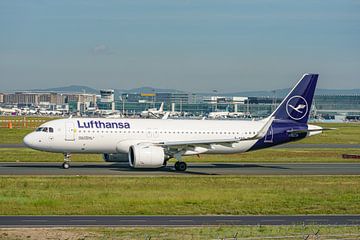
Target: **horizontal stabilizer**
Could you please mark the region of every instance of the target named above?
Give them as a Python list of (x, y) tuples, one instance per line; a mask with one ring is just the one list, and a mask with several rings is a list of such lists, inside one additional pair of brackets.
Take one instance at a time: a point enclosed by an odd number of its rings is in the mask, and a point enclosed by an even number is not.
[(316, 129), (301, 129), (287, 130), (287, 133), (302, 133), (315, 132), (324, 131), (333, 130), (337, 130), (337, 128), (320, 128)]

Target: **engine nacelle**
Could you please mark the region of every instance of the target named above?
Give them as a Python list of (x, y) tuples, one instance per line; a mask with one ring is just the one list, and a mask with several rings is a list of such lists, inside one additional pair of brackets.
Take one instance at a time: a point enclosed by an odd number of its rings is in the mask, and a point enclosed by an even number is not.
[(158, 168), (164, 166), (166, 162), (165, 159), (165, 155), (164, 150), (162, 147), (150, 145), (138, 144), (139, 145), (134, 145), (130, 146), (128, 156), (130, 166), (134, 168)]
[(104, 155), (103, 153), (103, 159), (107, 162), (127, 162), (128, 160), (128, 154), (124, 153), (119, 153), (109, 154), (105, 153)]

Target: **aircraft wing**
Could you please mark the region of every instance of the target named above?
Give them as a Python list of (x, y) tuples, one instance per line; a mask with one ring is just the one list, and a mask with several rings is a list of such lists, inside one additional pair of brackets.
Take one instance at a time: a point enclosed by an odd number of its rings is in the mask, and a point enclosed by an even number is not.
[(240, 141), (240, 139), (234, 138), (228, 139), (212, 139), (200, 140), (182, 141), (166, 141), (157, 143), (157, 145), (172, 147), (176, 146), (180, 146), (193, 145), (191, 146), (198, 145), (207, 145), (214, 144), (231, 143), (235, 143)]

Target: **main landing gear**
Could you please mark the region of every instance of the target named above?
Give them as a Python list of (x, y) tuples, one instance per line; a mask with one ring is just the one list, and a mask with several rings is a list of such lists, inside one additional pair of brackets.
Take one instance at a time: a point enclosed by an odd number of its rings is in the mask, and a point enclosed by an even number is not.
[(186, 163), (181, 161), (177, 161), (175, 164), (175, 169), (178, 171), (185, 171), (187, 167), (187, 164)]
[(182, 161), (182, 156), (181, 152), (179, 152), (175, 154), (174, 157), (177, 161), (174, 166), (175, 168), (175, 170), (180, 171), (185, 171), (187, 169), (187, 165), (186, 163)]
[(70, 168), (71, 154), (69, 153), (64, 153), (64, 161), (62, 165), (63, 169), (68, 169)]

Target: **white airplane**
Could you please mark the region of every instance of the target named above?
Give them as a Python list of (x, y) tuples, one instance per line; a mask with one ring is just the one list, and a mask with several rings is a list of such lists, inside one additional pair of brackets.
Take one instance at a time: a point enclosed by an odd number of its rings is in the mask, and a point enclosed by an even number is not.
[(131, 167), (136, 168), (157, 168), (165, 166), (170, 158), (176, 158), (175, 169), (179, 171), (185, 171), (187, 167), (186, 163), (181, 159), (183, 155), (240, 153), (269, 147), (297, 140), (320, 133), (326, 129), (316, 126), (307, 124), (311, 105), (318, 77), (318, 74), (305, 74), (273, 113), (266, 119), (255, 121), (198, 120), (152, 119), (117, 119), (95, 118), (73, 118), (53, 120), (43, 124), (35, 131), (25, 136), (24, 141), (25, 145), (34, 149), (51, 152), (64, 153), (64, 159), (63, 168), (69, 169), (70, 153), (93, 153), (104, 154), (105, 161), (122, 161), (127, 158)]
[(237, 118), (244, 117), (247, 115), (243, 112), (229, 112), (229, 113), (228, 117), (233, 118)]
[(234, 112), (224, 111), (220, 112), (214, 111), (216, 112), (211, 112), (208, 114), (208, 118), (216, 119), (227, 118), (237, 118), (246, 116), (246, 114), (242, 112)]
[(53, 110), (39, 110), (39, 113), (43, 115), (62, 115), (63, 113), (61, 111)]
[(4, 108), (0, 107), (0, 113), (9, 114), (19, 114), (21, 111), (21, 109), (15, 108)]
[(230, 112), (228, 111), (216, 111), (212, 112), (209, 112), (208, 117), (208, 118), (217, 119), (221, 118), (225, 118), (229, 117)]
[(141, 112), (141, 116), (144, 117), (152, 117), (159, 118), (164, 115), (165, 115), (165, 113), (163, 109), (164, 105), (163, 101), (160, 106), (159, 109), (155, 108), (150, 108), (147, 110)]

